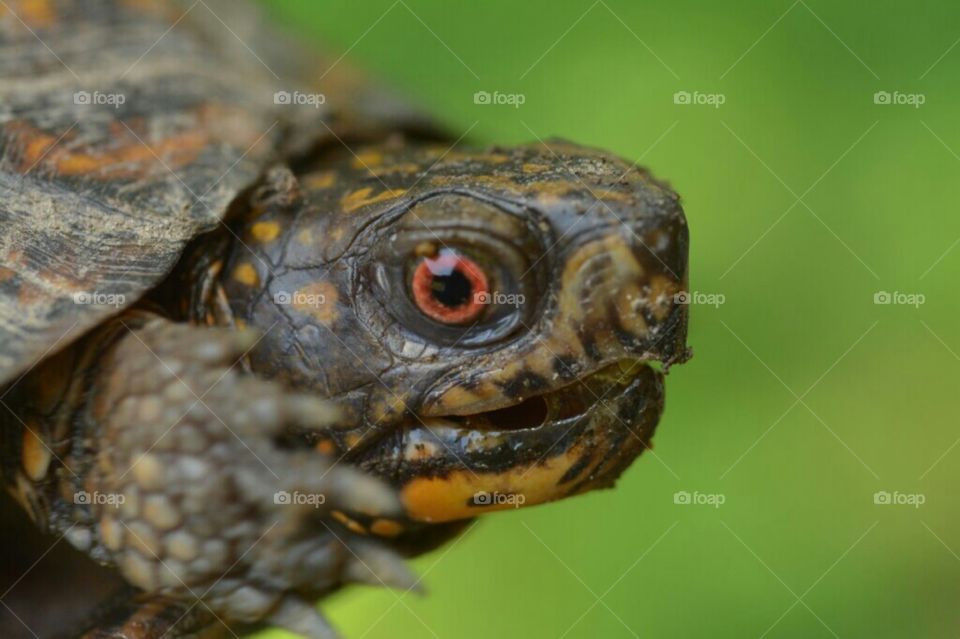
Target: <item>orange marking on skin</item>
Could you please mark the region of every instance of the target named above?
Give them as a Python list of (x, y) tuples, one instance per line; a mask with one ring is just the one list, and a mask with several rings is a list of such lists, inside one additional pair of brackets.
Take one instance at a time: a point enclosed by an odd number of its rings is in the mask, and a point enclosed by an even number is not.
[(304, 228), (297, 233), (296, 238), (299, 243), (309, 246), (313, 243), (313, 236), (312, 229), (308, 228)]
[(250, 263), (242, 263), (233, 270), (233, 278), (237, 281), (251, 287), (256, 286), (259, 282), (259, 277), (255, 268)]
[(256, 241), (263, 242), (269, 242), (275, 239), (279, 235), (280, 229), (278, 222), (268, 221), (266, 222), (258, 222), (253, 224), (250, 229), (251, 234)]
[(291, 300), (294, 308), (299, 311), (312, 317), (324, 325), (331, 325), (338, 316), (337, 308), (338, 292), (336, 288), (332, 283), (325, 281), (318, 281), (298, 289), (293, 295)]
[(344, 227), (340, 226), (334, 226), (333, 228), (328, 230), (328, 237), (330, 242), (333, 243), (339, 242), (343, 237), (345, 233)]
[(377, 519), (371, 524), (370, 531), (379, 536), (388, 537), (395, 537), (402, 533), (405, 528), (398, 522), (385, 519)]
[(437, 399), (435, 403), (437, 407), (436, 410), (431, 410), (429, 414), (434, 414), (442, 410), (449, 411), (455, 408), (463, 406), (469, 406), (480, 400), (485, 400), (497, 397), (501, 390), (496, 388), (491, 384), (484, 384), (471, 390), (468, 390), (460, 386), (453, 386)]
[(341, 198), (341, 205), (346, 213), (352, 212), (364, 206), (380, 202), (398, 197), (405, 193), (405, 189), (387, 189), (376, 195), (372, 195), (373, 187), (366, 187), (350, 193)]
[[(401, 499), (409, 517), (414, 520), (426, 522), (444, 522), (473, 517), (482, 513), (542, 503), (568, 496), (569, 481), (558, 487), (558, 482), (579, 459), (583, 451), (580, 446), (575, 446), (564, 453), (535, 465), (520, 466), (502, 473), (473, 473), (468, 470), (455, 470), (444, 476), (413, 479), (401, 489)], [(478, 494), (505, 496), (499, 503), (492, 496), (489, 504), (483, 503), (485, 498), (474, 499)]]
[(340, 511), (331, 511), (332, 517), (347, 527), (351, 531), (358, 534), (365, 535), (367, 534), (367, 530), (363, 526)]
[(12, 3), (14, 6), (9, 6), (9, 2), (5, 5), (0, 5), (0, 15), (7, 13), (11, 13), (15, 15), (29, 27), (35, 30), (48, 28), (54, 25), (57, 20), (57, 15), (51, 0), (20, 0)]
[(379, 151), (373, 150), (369, 150), (367, 151), (362, 151), (352, 160), (351, 165), (354, 169), (373, 168), (379, 166), (383, 161), (383, 155)]
[(329, 440), (320, 440), (316, 445), (316, 450), (321, 453), (327, 455), (333, 455), (336, 451), (336, 446), (333, 441)]
[(28, 427), (24, 429), (22, 443), (22, 453), (21, 457), (24, 470), (29, 478), (34, 481), (39, 481), (45, 477), (49, 468), (52, 456), (50, 450), (45, 446), (40, 437), (32, 428)]
[(390, 417), (406, 411), (407, 407), (406, 398), (403, 393), (397, 394), (391, 393), (390, 397), (385, 397), (376, 401), (370, 408), (370, 414), (375, 421), (385, 421)]

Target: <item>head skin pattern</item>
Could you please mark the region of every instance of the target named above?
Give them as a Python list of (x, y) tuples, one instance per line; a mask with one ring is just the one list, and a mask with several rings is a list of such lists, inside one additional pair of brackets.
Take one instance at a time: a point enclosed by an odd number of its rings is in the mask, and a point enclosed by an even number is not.
[[(273, 170), (236, 229), (239, 238), (219, 275), (233, 323), (265, 331), (248, 361), (255, 372), (337, 400), (344, 409), (343, 427), (311, 441), (319, 450), (355, 464), (399, 487), (409, 521), (444, 523), (519, 504), (531, 505), (610, 485), (648, 445), (664, 404), (662, 373), (649, 364), (685, 361), (687, 308), (677, 297), (686, 287), (687, 226), (677, 195), (643, 170), (607, 153), (563, 142), (469, 151), (397, 141), (359, 150), (297, 177), (286, 169)], [(366, 521), (360, 513), (348, 519), (355, 528), (392, 535), (403, 529), (395, 522)]]

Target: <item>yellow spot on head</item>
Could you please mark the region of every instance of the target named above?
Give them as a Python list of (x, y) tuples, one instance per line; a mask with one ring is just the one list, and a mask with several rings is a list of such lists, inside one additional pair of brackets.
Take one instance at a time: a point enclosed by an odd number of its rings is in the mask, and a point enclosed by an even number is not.
[(366, 151), (362, 151), (356, 156), (352, 162), (352, 167), (358, 169), (378, 167), (383, 161), (383, 156), (379, 151), (373, 150), (368, 150)]
[(304, 183), (308, 188), (319, 189), (325, 189), (334, 185), (336, 181), (336, 176), (334, 172), (330, 171), (324, 171), (316, 173), (304, 178)]
[(438, 252), (438, 248), (434, 242), (429, 241), (425, 241), (416, 245), (414, 249), (414, 254), (419, 257), (432, 257), (436, 256)]
[(308, 315), (324, 325), (330, 325), (335, 321), (338, 315), (337, 309), (338, 291), (332, 283), (325, 281), (318, 281), (298, 289), (293, 295), (291, 301), (294, 308), (298, 311)]
[(356, 433), (350, 433), (345, 436), (347, 447), (351, 449), (357, 446), (357, 445), (361, 440), (361, 436)]
[(405, 189), (388, 189), (376, 195), (372, 195), (373, 187), (365, 187), (344, 196), (341, 200), (341, 204), (345, 212), (352, 212), (364, 206), (398, 197), (405, 193)]
[(237, 281), (245, 285), (253, 287), (259, 284), (259, 277), (255, 268), (249, 263), (241, 263), (234, 269), (233, 278)]
[(275, 239), (279, 234), (280, 229), (278, 222), (269, 221), (267, 222), (258, 222), (252, 225), (250, 231), (254, 239), (260, 242), (269, 242)]
[(296, 238), (298, 242), (304, 245), (309, 246), (313, 244), (313, 236), (312, 229), (308, 227), (309, 228), (304, 228), (297, 233)]

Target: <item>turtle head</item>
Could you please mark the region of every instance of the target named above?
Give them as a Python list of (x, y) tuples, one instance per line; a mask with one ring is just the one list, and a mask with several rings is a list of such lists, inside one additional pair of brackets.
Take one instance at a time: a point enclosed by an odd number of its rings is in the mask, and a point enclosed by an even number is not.
[(487, 510), (544, 502), (610, 484), (647, 446), (663, 408), (662, 367), (685, 359), (687, 228), (677, 195), (643, 170), (606, 153), (564, 142), (471, 152), (429, 146), (383, 145), (335, 160), (264, 197), (243, 229), (243, 246), (236, 249), (225, 282), (230, 305), (237, 317), (266, 331), (250, 360), (255, 371), (340, 400), (349, 418), (345, 428), (320, 439), (316, 445), (398, 485), (411, 521), (438, 522), (468, 518)]

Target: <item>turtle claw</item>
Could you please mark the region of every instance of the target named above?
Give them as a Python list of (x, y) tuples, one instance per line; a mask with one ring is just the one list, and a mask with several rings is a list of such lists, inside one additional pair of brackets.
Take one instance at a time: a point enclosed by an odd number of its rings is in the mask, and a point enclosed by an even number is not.
[(344, 467), (318, 482), (317, 489), (324, 489), (329, 494), (334, 505), (339, 509), (358, 512), (374, 517), (400, 515), (403, 511), (402, 504), (396, 491), (378, 479), (349, 467)]
[(344, 577), (346, 581), (371, 585), (382, 586), (403, 590), (412, 590), (419, 594), (423, 593), (419, 577), (410, 571), (402, 557), (390, 549), (380, 545), (362, 540), (357, 540), (349, 544), (349, 548), (353, 555), (349, 560), (344, 571)]
[(278, 606), (267, 619), (267, 623), (291, 632), (298, 633), (308, 639), (342, 639), (339, 635), (324, 617), (310, 604), (295, 596), (289, 595), (282, 599)]

